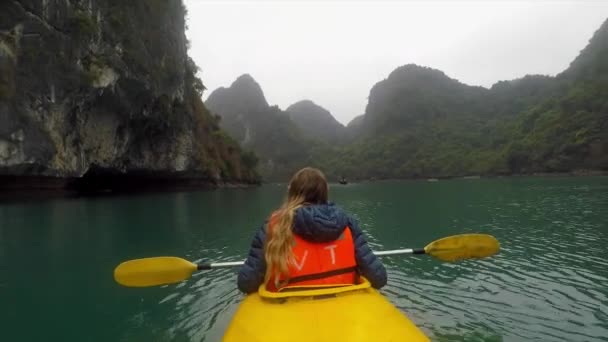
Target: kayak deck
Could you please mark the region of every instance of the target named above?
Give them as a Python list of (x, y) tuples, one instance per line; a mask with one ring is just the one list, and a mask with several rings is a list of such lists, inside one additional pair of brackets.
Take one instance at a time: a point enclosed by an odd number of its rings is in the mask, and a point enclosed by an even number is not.
[[(267, 342), (282, 341), (305, 342), (344, 341), (393, 341), (428, 342), (429, 340), (418, 327), (376, 290), (369, 287), (361, 289), (360, 284), (358, 289), (339, 293), (321, 294), (324, 290), (314, 290), (316, 295), (312, 297), (291, 297), (274, 299), (263, 297), (257, 293), (246, 296), (240, 305), (225, 333), (223, 342), (249, 341), (253, 342), (262, 341)], [(335, 292), (328, 288), (327, 292)]]

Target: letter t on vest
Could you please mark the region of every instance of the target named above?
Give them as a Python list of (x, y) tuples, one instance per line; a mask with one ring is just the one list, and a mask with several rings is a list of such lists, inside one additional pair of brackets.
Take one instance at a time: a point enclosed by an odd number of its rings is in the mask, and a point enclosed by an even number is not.
[(336, 245), (331, 245), (324, 247), (325, 250), (329, 250), (331, 254), (332, 265), (335, 265), (336, 263), (335, 257), (335, 253), (334, 249), (338, 246)]

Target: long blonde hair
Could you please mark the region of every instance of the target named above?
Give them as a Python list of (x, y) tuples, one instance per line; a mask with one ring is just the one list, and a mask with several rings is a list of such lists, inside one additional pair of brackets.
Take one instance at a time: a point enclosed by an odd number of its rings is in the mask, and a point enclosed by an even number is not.
[[(268, 237), (266, 240), (264, 248), (267, 268), (265, 278), (267, 283), (273, 273), (279, 276), (288, 277), (289, 264), (291, 264), (295, 261), (292, 251), (294, 240), (292, 228), (296, 210), (301, 207), (307, 204), (315, 204), (326, 203), (328, 198), (328, 187), (326, 179), (323, 173), (317, 169), (308, 167), (300, 170), (292, 177), (289, 183), (287, 199), (283, 204), (273, 215), (273, 221), (272, 231), (268, 230)], [(278, 276), (274, 281), (278, 288)]]

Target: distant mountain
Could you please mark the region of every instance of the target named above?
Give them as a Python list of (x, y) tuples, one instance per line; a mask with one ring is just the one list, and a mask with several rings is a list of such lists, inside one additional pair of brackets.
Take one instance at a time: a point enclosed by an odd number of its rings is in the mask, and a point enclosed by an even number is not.
[(510, 170), (514, 172), (537, 172), (570, 171), (576, 169), (608, 169), (608, 19), (595, 33), (589, 43), (567, 69), (552, 80), (552, 88), (549, 96), (541, 97), (536, 103), (520, 113), (512, 127), (515, 132), (511, 136), (511, 144), (507, 152), (507, 160)]
[(380, 134), (396, 134), (403, 135), (405, 131), (413, 130), (418, 127), (433, 124), (439, 120), (453, 119), (457, 117), (469, 115), (473, 111), (479, 112), (483, 111), (482, 98), (489, 91), (481, 87), (474, 87), (468, 86), (448, 77), (442, 71), (410, 64), (398, 68), (391, 73), (388, 78), (378, 83), (371, 89), (365, 115), (362, 120), (363, 133)]
[(438, 70), (410, 64), (395, 69), (385, 80), (379, 82), (371, 89), (365, 114), (347, 127), (348, 130), (356, 130), (354, 141), (347, 146), (334, 148), (333, 152), (325, 152), (319, 156), (321, 166), (331, 174), (344, 175), (349, 178), (384, 178), (417, 177), (427, 175), (455, 174), (465, 167), (459, 161), (464, 160), (461, 149), (466, 150), (483, 139), (483, 118), (488, 116), (488, 110), (484, 105), (484, 98), (490, 91), (480, 87), (468, 86), (450, 78)]
[(556, 85), (553, 77), (541, 75), (527, 75), (522, 78), (508, 81), (500, 81), (496, 83), (491, 87), (485, 100), (490, 116), (498, 118), (505, 118), (516, 114), (536, 103), (540, 98), (544, 98), (552, 94), (556, 89)]
[[(286, 113), (268, 107), (260, 88), (250, 77), (243, 76), (227, 89), (219, 89), (206, 101), (209, 108), (223, 117), (222, 126), (247, 147), (251, 148), (264, 160), (263, 165), (273, 165), (272, 175), (286, 178), (295, 168), (307, 165), (321, 167), (329, 177), (335, 179), (343, 175), (349, 179), (439, 177), (474, 175), (500, 175), (587, 170), (608, 170), (608, 20), (596, 32), (588, 45), (564, 72), (556, 76), (528, 75), (516, 80), (498, 82), (489, 89), (467, 85), (449, 77), (441, 71), (412, 64), (401, 66), (371, 88), (364, 114), (355, 118), (344, 128), (327, 111), (310, 101), (302, 101), (289, 107)], [(241, 83), (250, 85), (239, 90)]]
[(221, 117), (220, 127), (224, 129), (246, 149), (253, 150), (260, 159), (259, 167), (261, 175), (268, 180), (284, 179), (301, 165), (301, 160), (306, 160), (309, 148), (298, 127), (293, 123), (289, 117), (276, 106), (269, 106), (259, 85), (250, 75), (244, 74), (234, 81), (230, 87), (217, 89), (210, 94), (205, 104), (211, 112)]
[(290, 118), (299, 128), (303, 135), (313, 140), (317, 140), (332, 143), (337, 143), (343, 140), (345, 132), (345, 127), (334, 118), (329, 111), (309, 100), (303, 100), (289, 106), (286, 111)]
[(250, 75), (246, 74), (236, 79), (229, 88), (219, 88), (211, 93), (205, 103), (211, 112), (215, 113), (221, 116), (221, 127), (227, 130), (230, 135), (246, 147), (251, 142), (252, 138), (251, 126), (259, 116), (268, 116), (269, 106), (259, 85)]
[(364, 114), (360, 114), (362, 115), (359, 115), (354, 118), (347, 124), (345, 132), (345, 142), (351, 142), (359, 137), (360, 134), (362, 129), (363, 125)]
[(582, 50), (577, 58), (570, 64), (569, 68), (559, 75), (557, 78), (564, 81), (591, 81), (596, 82), (601, 81), (606, 82), (608, 75), (608, 46), (608, 21), (607, 19), (595, 33), (586, 47)]
[(357, 129), (362, 124), (364, 116), (364, 114), (362, 114), (355, 117), (348, 123), (346, 127), (349, 129)]
[(468, 86), (450, 78), (440, 71), (413, 65), (408, 65), (398, 68), (372, 88), (365, 114), (352, 125), (359, 130), (359, 138), (351, 144), (318, 154), (319, 163), (330, 173), (346, 175), (351, 178), (447, 177), (474, 174), (524, 174), (542, 172), (569, 172), (583, 169), (608, 170), (608, 20), (594, 35), (589, 44), (562, 74), (555, 77), (531, 75), (516, 80), (498, 82), (489, 89)]

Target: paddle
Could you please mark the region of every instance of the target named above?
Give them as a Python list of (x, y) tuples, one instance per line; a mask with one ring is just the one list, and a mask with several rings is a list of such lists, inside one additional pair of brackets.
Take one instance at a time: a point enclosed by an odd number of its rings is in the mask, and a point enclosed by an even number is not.
[[(114, 271), (114, 280), (122, 285), (132, 287), (146, 287), (174, 283), (188, 279), (194, 271), (218, 268), (241, 266), (245, 261), (231, 262), (206, 263), (196, 264), (184, 259), (176, 257), (151, 257), (126, 261), (117, 266)], [(498, 252), (500, 247), (497, 239), (490, 235), (484, 234), (462, 234), (443, 238), (432, 242), (422, 249), (404, 249), (373, 252), (380, 256), (404, 254), (427, 254), (440, 260), (452, 262), (460, 259), (481, 258), (491, 256)]]

